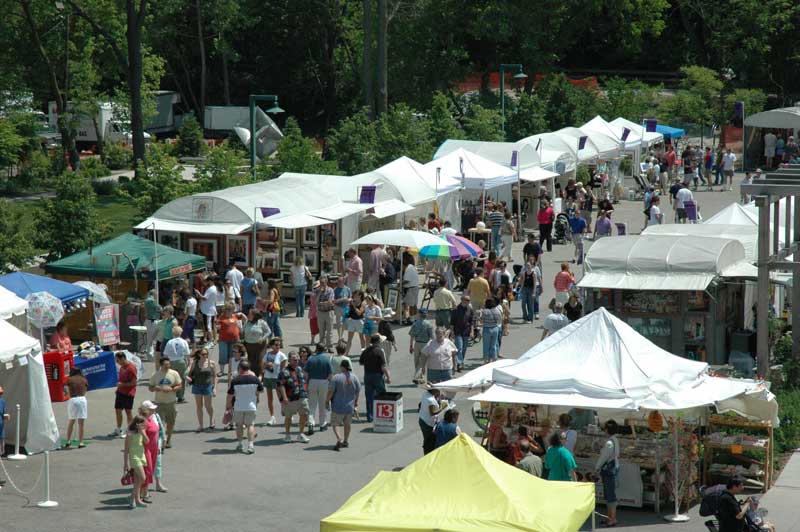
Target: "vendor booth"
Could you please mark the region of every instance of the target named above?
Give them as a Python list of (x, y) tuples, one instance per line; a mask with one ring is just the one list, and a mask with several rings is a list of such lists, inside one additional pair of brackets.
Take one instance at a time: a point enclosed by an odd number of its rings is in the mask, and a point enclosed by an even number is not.
[(52, 407), (41, 349), (38, 340), (28, 336), (5, 321), (0, 320), (0, 363), (0, 384), (4, 389), (8, 412), (13, 418), (5, 424), (5, 436), (7, 445), (13, 443), (16, 436), (16, 413), (15, 404), (21, 404), (20, 433), (20, 442), (29, 453), (55, 449), (58, 441), (58, 430)]
[(548, 482), (498, 460), (463, 433), (449, 443), (416, 461), (398, 472), (382, 471), (363, 488), (350, 497), (341, 508), (320, 522), (320, 532), (425, 532), (433, 530), (445, 532), (481, 532), (492, 531), (563, 532), (578, 531), (594, 510), (594, 485), (589, 483)]
[(585, 258), (585, 275), (577, 285), (585, 290), (585, 306), (588, 312), (603, 306), (624, 320), (641, 334), (667, 351), (712, 364), (726, 364), (732, 350), (728, 340), (734, 331), (745, 328), (744, 297), (744, 280), (757, 278), (756, 268), (747, 260), (744, 247), (739, 241), (721, 238), (664, 235), (663, 234), (604, 238), (594, 243)]
[[(621, 463), (618, 494), (621, 505), (635, 507), (652, 504), (658, 512), (672, 494), (677, 493), (680, 501), (692, 500), (697, 495), (694, 489), (701, 475), (697, 425), (710, 426), (709, 408), (719, 414), (729, 412), (739, 414), (725, 419), (776, 426), (777, 422), (777, 404), (766, 383), (717, 377), (709, 373), (707, 364), (673, 355), (649, 341), (621, 320), (601, 308), (557, 331), (532, 348), (519, 360), (493, 369), (491, 387), (469, 399), (480, 402), (484, 410), (503, 405), (508, 411), (506, 430), (513, 441), (518, 427), (526, 427), (528, 434), (542, 430), (544, 419), (555, 420), (559, 414), (567, 412), (571, 415), (571, 428), (577, 432), (575, 451), (579, 478), (596, 479), (595, 462), (607, 437), (600, 429), (600, 421), (614, 419), (622, 426), (618, 433)], [(721, 442), (732, 438), (715, 432), (714, 438)], [(762, 460), (763, 474), (771, 466)], [(446, 390), (452, 380), (440, 384)]]
[(686, 133), (684, 129), (658, 124), (656, 127), (656, 132), (661, 134), (666, 141), (670, 141), (674, 145), (679, 138), (684, 137)]

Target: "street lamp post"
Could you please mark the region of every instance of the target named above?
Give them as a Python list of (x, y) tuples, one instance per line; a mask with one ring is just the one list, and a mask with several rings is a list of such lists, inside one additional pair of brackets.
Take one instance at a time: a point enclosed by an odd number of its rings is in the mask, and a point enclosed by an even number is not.
[(249, 98), (250, 140), (250, 163), (252, 178), (255, 182), (256, 176), (256, 119), (255, 110), (257, 102), (271, 102), (273, 106), (267, 109), (267, 113), (276, 114), (285, 112), (278, 105), (278, 95), (259, 95), (251, 94)]
[(500, 64), (500, 86), (501, 108), (502, 120), (501, 124), (502, 132), (505, 133), (505, 98), (504, 85), (505, 73), (507, 69), (510, 70), (514, 69), (518, 71), (512, 78), (516, 80), (525, 80), (528, 76), (523, 71), (523, 66), (520, 64)]

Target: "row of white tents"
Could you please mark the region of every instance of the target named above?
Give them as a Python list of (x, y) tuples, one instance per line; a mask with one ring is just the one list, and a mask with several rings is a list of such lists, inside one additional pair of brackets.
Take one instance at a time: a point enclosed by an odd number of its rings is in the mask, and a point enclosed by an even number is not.
[[(372, 171), (352, 176), (342, 176), (284, 173), (277, 179), (178, 199), (165, 205), (136, 228), (187, 233), (234, 235), (242, 233), (255, 224), (286, 228), (311, 227), (341, 221), (343, 243), (350, 243), (358, 237), (358, 223), (366, 214), (377, 219), (403, 214), (407, 216), (425, 216), (437, 201), (441, 219), (450, 220), (455, 228), (460, 229), (462, 200), (477, 197), (486, 190), (503, 189), (502, 199), (510, 199), (512, 186), (518, 182), (547, 180), (574, 171), (577, 164), (605, 160), (614, 161), (630, 155), (637, 162), (642, 149), (664, 141), (662, 134), (648, 132), (641, 126), (622, 118), (607, 122), (599, 115), (580, 127), (571, 127), (526, 138), (514, 143), (446, 140), (429, 163), (423, 164), (404, 156)], [(359, 203), (359, 191), (368, 186), (377, 187), (373, 203)], [(262, 213), (261, 208), (268, 208), (266, 218)]]
[(450, 392), (480, 393), (470, 396), (471, 400), (488, 402), (543, 405), (553, 407), (594, 408), (609, 417), (619, 415), (634, 417), (637, 412), (658, 410), (702, 417), (712, 405), (719, 413), (731, 411), (754, 419), (771, 421), (774, 426), (778, 426), (778, 406), (766, 383), (745, 379), (724, 378), (710, 375), (708, 363), (691, 360), (671, 354), (652, 343), (624, 322), (601, 308), (570, 324), (544, 339), (515, 360), (506, 359), (482, 366), (455, 379), (441, 383), (436, 386)]

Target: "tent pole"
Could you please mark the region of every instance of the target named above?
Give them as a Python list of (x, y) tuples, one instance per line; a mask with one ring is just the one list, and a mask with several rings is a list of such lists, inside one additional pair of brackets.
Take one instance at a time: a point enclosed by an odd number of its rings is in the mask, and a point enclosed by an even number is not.
[(679, 455), (679, 433), (678, 424), (679, 418), (676, 416), (673, 422), (674, 447), (673, 468), (674, 468), (673, 473), (674, 489), (673, 493), (674, 503), (674, 514), (664, 516), (664, 519), (671, 522), (685, 522), (690, 520), (689, 516), (685, 514), (680, 514), (679, 509), (680, 504), (679, 489), (679, 466), (680, 462)]
[(254, 207), (253, 225), (252, 232), (252, 266), (255, 270), (256, 266), (256, 262), (257, 228), (257, 224), (256, 220), (257, 212), (257, 207)]
[(517, 241), (521, 239), (523, 224), (522, 219), (521, 196), (521, 172), (520, 174), (521, 163), (520, 158), (522, 153), (518, 153), (517, 156), (517, 218), (518, 216), (517, 225)]

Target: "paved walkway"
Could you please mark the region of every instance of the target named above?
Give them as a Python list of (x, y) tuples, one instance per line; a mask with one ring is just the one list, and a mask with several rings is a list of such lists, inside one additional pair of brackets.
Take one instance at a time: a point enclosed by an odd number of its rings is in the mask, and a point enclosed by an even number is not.
[[(319, 520), (339, 508), (344, 501), (381, 471), (404, 467), (421, 456), (421, 440), (416, 413), (421, 391), (411, 383), (413, 369), (408, 350), (407, 326), (396, 329), (398, 350), (391, 358), (392, 384), (388, 389), (404, 393), (405, 429), (398, 434), (377, 434), (365, 423), (355, 424), (350, 448), (337, 453), (332, 450), (335, 439), (330, 431), (316, 433), (309, 444), (283, 444), (282, 429), (260, 425), (266, 420), (265, 400), (259, 405), (256, 453), (251, 456), (236, 453), (233, 432), (194, 433), (196, 422), (193, 403), (180, 405), (173, 446), (164, 456), (165, 483), (170, 493), (154, 495), (154, 504), (146, 509), (130, 511), (124, 506), (129, 489), (119, 485), (122, 472), (122, 441), (108, 437), (113, 421), (113, 390), (100, 390), (89, 393), (89, 418), (86, 429), (90, 444), (84, 449), (53, 452), (51, 470), (53, 498), (62, 504), (55, 510), (39, 510), (34, 504), (42, 498), (41, 482), (27, 499), (7, 484), (0, 491), (0, 532), (120, 532), (162, 529), (220, 531), (259, 529), (309, 532), (319, 530)], [(503, 339), (502, 355), (514, 359), (537, 343), (541, 335), (541, 321), (530, 325), (520, 323), (520, 307), (513, 303), (511, 334)], [(659, 530), (703, 530), (702, 521), (693, 510), (689, 524), (669, 525), (650, 510), (620, 510), (620, 528)], [(791, 511), (791, 486), (800, 486), (800, 473), (781, 478), (765, 502), (782, 532), (797, 520)], [(42, 467), (42, 456), (34, 456), (23, 462), (3, 462), (15, 482), (26, 491), (32, 488)], [(572, 259), (573, 247), (560, 245), (544, 257), (545, 291), (541, 300), (546, 303), (553, 295), (552, 280), (561, 261)], [(704, 215), (709, 216), (738, 199), (738, 191), (721, 193), (701, 192), (695, 193)], [(641, 202), (622, 201), (614, 212), (615, 221), (626, 221), (630, 232), (639, 232), (642, 223)], [(290, 350), (308, 340), (308, 320), (286, 317), (281, 321)], [(215, 400), (218, 427), (220, 420), (228, 377), (224, 377)], [(475, 345), (468, 352), (468, 368), (480, 364), (481, 345)], [(66, 404), (56, 403), (55, 412), (62, 434), (66, 425)], [(462, 415), (460, 423), (465, 433), (474, 434), (476, 427), (469, 415)], [(153, 398), (145, 386), (138, 387), (137, 402)], [(471, 403), (458, 397), (459, 408), (467, 413)], [(514, 259), (521, 262), (521, 243), (515, 246)]]

